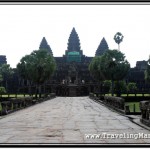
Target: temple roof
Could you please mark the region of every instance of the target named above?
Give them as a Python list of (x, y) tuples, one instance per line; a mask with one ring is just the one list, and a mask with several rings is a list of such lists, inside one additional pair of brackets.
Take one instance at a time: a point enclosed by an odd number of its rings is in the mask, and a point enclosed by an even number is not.
[(95, 56), (99, 56), (105, 54), (103, 53), (109, 49), (109, 48), (107, 43), (104, 37), (103, 38), (100, 43), (96, 51)]
[(70, 51), (80, 51), (80, 41), (77, 33), (74, 27), (73, 28), (71, 32), (70, 36), (68, 40), (68, 46), (67, 50)]
[(39, 49), (46, 49), (51, 53), (49, 54), (53, 55), (53, 53), (50, 47), (47, 42), (46, 38), (44, 36), (40, 44)]

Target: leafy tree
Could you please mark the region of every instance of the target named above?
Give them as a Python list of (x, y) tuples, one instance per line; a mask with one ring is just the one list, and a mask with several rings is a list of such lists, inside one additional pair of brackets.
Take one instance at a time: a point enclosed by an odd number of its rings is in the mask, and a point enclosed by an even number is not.
[(2, 84), (3, 78), (1, 74), (0, 75), (0, 86)]
[(137, 91), (137, 87), (136, 83), (132, 82), (131, 82), (129, 83), (128, 83), (127, 87), (127, 91), (132, 91), (133, 93), (136, 89)]
[(110, 80), (106, 80), (104, 81), (103, 82), (103, 87), (105, 92), (109, 92), (110, 90), (111, 85), (111, 81)]
[(5, 87), (0, 87), (0, 93), (1, 95), (5, 93), (6, 93), (6, 91)]
[[(127, 88), (126, 84), (124, 80), (120, 81), (115, 81), (114, 84), (114, 93), (117, 93), (117, 96), (121, 96), (121, 93), (126, 93), (127, 89)], [(112, 90), (111, 88), (110, 91)]]
[[(125, 55), (119, 51), (117, 50), (108, 50), (105, 54), (101, 56), (102, 58), (101, 62), (102, 62), (100, 67), (99, 68), (102, 73), (106, 78), (107, 80), (111, 80), (112, 82), (112, 97), (114, 94), (114, 81), (117, 81), (118, 82), (124, 78), (128, 72), (128, 71), (130, 67), (130, 66), (129, 62), (125, 59)], [(119, 95), (120, 91), (118, 91), (117, 94)]]
[[(29, 55), (24, 56), (20, 61), (20, 63), (18, 63), (17, 68), (20, 74), (23, 78), (27, 79), (36, 84), (37, 90), (38, 91), (41, 98), (41, 85), (46, 82), (46, 81), (50, 79), (51, 76), (55, 70), (56, 66), (54, 59), (50, 53), (45, 49), (39, 49), (41, 50), (36, 50), (34, 51)], [(37, 98), (37, 94), (38, 92), (36, 92), (36, 96)]]
[(105, 80), (105, 76), (103, 74), (100, 70), (99, 68), (100, 68), (102, 62), (100, 61), (102, 60), (101, 57), (102, 56), (97, 56), (93, 58), (89, 66), (89, 70), (91, 74), (94, 78), (96, 81), (97, 79), (99, 86), (100, 84), (99, 90), (101, 90), (102, 86), (102, 81)]
[(4, 64), (0, 66), (0, 74), (2, 75), (3, 79), (3, 80), (5, 83), (5, 85), (4, 85), (7, 91), (8, 85), (8, 80), (12, 77), (13, 73), (14, 73), (12, 68), (11, 68), (9, 64)]
[(147, 62), (147, 67), (144, 73), (145, 77), (145, 80), (148, 82), (150, 82), (150, 56)]
[(105, 77), (102, 72), (101, 72), (99, 68), (100, 68), (102, 62), (101, 61), (101, 56), (97, 56), (93, 58), (89, 66), (89, 69), (91, 74), (96, 80), (101, 81), (105, 79)]
[(118, 45), (118, 50), (120, 50), (120, 44), (123, 40), (124, 36), (119, 32), (118, 32), (114, 35), (114, 39), (115, 41)]

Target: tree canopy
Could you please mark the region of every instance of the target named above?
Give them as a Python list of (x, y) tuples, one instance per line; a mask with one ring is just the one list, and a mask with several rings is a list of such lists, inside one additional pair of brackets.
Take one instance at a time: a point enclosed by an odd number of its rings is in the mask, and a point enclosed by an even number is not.
[(102, 65), (101, 66), (102, 62), (102, 57), (100, 56), (95, 56), (92, 60), (89, 66), (89, 70), (92, 76), (98, 81), (100, 81), (105, 80), (105, 76), (101, 70), (102, 69), (100, 69)]
[(111, 80), (112, 82), (112, 94), (113, 96), (114, 85), (114, 81), (118, 81), (123, 79), (126, 75), (127, 74), (130, 67), (130, 66), (129, 62), (125, 59), (125, 55), (119, 51), (117, 50), (107, 50), (102, 56), (98, 56), (94, 58), (93, 59), (89, 66), (89, 69), (91, 73), (96, 79), (100, 81), (105, 80)]
[(39, 49), (41, 50), (36, 50), (34, 51), (29, 55), (24, 56), (17, 65), (17, 68), (19, 73), (21, 77), (27, 80), (31, 81), (37, 85), (38, 86), (39, 86), (44, 83), (48, 80), (49, 80), (51, 76), (55, 70), (56, 66), (55, 61), (51, 54), (45, 49)]
[(145, 77), (145, 80), (148, 82), (150, 82), (150, 57), (147, 62), (147, 67), (144, 73)]
[(114, 39), (115, 41), (118, 45), (118, 50), (120, 50), (119, 44), (122, 42), (124, 37), (121, 33), (122, 32), (118, 32), (114, 35)]

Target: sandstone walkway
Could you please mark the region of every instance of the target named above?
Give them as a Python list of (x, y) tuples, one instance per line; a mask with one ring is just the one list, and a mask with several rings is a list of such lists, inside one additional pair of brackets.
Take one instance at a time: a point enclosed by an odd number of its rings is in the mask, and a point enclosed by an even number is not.
[[(133, 138), (129, 139), (120, 137), (121, 138), (114, 138), (115, 134), (128, 136), (130, 134), (140, 134), (141, 137), (146, 134), (150, 134), (150, 131), (147, 130), (131, 122), (128, 118), (117, 113), (93, 101), (87, 97), (57, 97), (57, 98), (43, 102), (27, 108), (5, 116), (0, 119), (0, 143), (35, 143), (40, 144), (48, 143), (46, 144), (55, 143), (99, 143), (103, 144), (112, 143), (150, 143), (150, 139), (142, 138)], [(103, 137), (97, 138), (90, 138), (91, 135), (95, 136), (98, 135), (103, 135)]]

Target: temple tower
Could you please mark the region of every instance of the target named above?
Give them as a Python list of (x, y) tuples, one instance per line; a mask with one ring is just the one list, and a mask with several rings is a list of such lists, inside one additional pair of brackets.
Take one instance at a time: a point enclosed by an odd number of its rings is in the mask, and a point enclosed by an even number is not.
[(79, 53), (80, 49), (80, 41), (77, 33), (74, 27), (71, 32), (70, 36), (68, 40), (68, 49), (67, 47), (68, 52), (74, 51), (78, 51)]
[(47, 49), (52, 56), (53, 56), (53, 53), (50, 47), (47, 42), (45, 37), (44, 36), (40, 44), (39, 49)]
[(65, 55), (68, 55), (69, 52), (73, 52), (72, 55), (74, 53), (76, 56), (79, 52), (80, 55), (82, 55), (82, 51), (80, 45), (80, 40), (78, 35), (74, 27), (73, 28), (71, 32), (68, 40), (68, 44), (67, 49), (65, 53)]
[(107, 43), (104, 37), (103, 38), (100, 43), (96, 51), (95, 56), (99, 56), (104, 54), (104, 52), (106, 52), (109, 48)]

